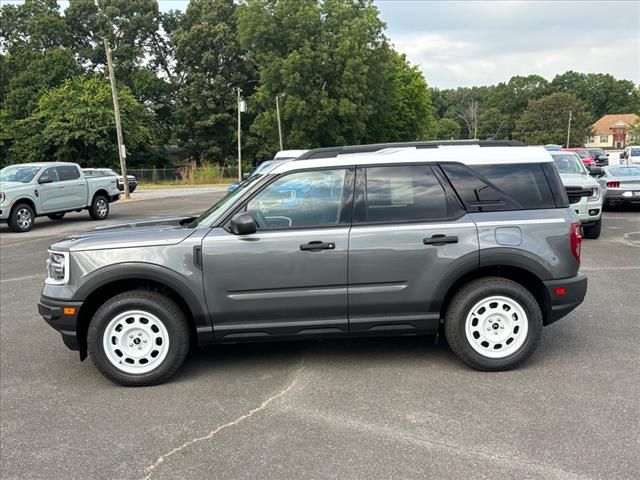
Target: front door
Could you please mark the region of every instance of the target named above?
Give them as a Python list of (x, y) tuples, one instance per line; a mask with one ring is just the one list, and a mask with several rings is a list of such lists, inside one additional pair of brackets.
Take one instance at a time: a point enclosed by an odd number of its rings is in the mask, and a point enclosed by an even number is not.
[(355, 335), (370, 334), (437, 332), (439, 319), (438, 290), (447, 276), (457, 269), (469, 269), (478, 266), (478, 239), (475, 225), (463, 209), (444, 177), (429, 165), (400, 165), (360, 168), (357, 172), (353, 224), (350, 235), (349, 270), (349, 306), (350, 332)]
[(64, 202), (65, 195), (64, 186), (60, 180), (58, 174), (57, 167), (49, 167), (44, 170), (38, 178), (49, 177), (52, 182), (39, 184), (37, 188), (37, 196), (39, 197), (40, 207), (38, 213), (56, 212), (59, 210), (59, 206)]
[(242, 207), (256, 219), (258, 232), (248, 235), (234, 235), (226, 228), (214, 228), (205, 238), (202, 245), (205, 294), (214, 325), (214, 335), (218, 341), (237, 341), (279, 337), (339, 336), (348, 334), (347, 288), (348, 245), (354, 172), (346, 169), (325, 169), (287, 173), (268, 184)]

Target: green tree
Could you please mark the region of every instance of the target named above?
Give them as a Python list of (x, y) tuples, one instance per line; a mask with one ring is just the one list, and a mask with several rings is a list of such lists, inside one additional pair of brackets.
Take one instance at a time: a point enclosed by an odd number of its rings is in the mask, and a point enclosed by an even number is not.
[[(84, 166), (116, 166), (118, 161), (115, 126), (110, 86), (107, 80), (96, 77), (89, 78), (80, 76), (67, 81), (59, 87), (49, 90), (40, 98), (36, 110), (27, 118), (16, 123), (16, 141), (9, 151), (9, 160), (15, 162), (52, 160), (77, 162)], [(126, 87), (119, 90), (119, 99), (124, 137), (132, 164), (135, 164), (137, 155), (145, 150), (151, 140), (151, 128), (149, 115)]]
[(505, 127), (509, 120), (509, 116), (503, 113), (498, 109), (494, 107), (481, 109), (478, 115), (478, 137), (482, 139), (506, 139), (508, 136)]
[(513, 135), (515, 139), (521, 140), (528, 144), (565, 144), (567, 140), (567, 133), (570, 111), (572, 116), (571, 127), (571, 133), (569, 141), (570, 146), (583, 146), (588, 137), (592, 135), (592, 116), (587, 110), (585, 104), (573, 94), (565, 93), (554, 93), (536, 100), (530, 101), (528, 106), (517, 122)]
[(461, 130), (460, 125), (454, 120), (450, 118), (441, 118), (436, 122), (435, 139), (438, 140), (447, 140), (458, 139), (460, 138)]
[(236, 88), (241, 88), (245, 97), (252, 94), (254, 72), (251, 60), (241, 48), (237, 40), (236, 21), (236, 4), (231, 0), (192, 0), (173, 34), (172, 39), (175, 45), (176, 66), (177, 74), (183, 79), (179, 88), (176, 114), (178, 126), (178, 137), (191, 158), (201, 161), (222, 162), (234, 153), (236, 126)]

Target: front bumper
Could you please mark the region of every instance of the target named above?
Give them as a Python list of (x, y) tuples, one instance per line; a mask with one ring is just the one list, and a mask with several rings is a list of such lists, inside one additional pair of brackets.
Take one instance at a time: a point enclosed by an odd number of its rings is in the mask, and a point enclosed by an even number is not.
[(82, 302), (78, 302), (63, 300), (59, 300), (48, 297), (42, 295), (38, 303), (38, 312), (48, 324), (62, 335), (63, 341), (68, 348), (72, 350), (79, 350), (80, 348), (76, 333), (78, 313), (82, 305)]
[[(580, 273), (574, 277), (559, 280), (545, 281), (544, 284), (547, 290), (550, 301), (550, 306), (545, 322), (546, 326), (562, 318), (568, 314), (582, 303), (586, 295), (587, 287), (587, 279), (586, 275)], [(564, 289), (564, 293), (559, 289)]]

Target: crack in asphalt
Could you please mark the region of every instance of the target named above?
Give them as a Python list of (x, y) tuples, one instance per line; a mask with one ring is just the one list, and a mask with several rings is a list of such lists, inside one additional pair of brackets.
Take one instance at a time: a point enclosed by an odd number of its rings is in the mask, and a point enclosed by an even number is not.
[(272, 402), (284, 396), (295, 387), (303, 370), (305, 369), (304, 361), (302, 361), (300, 366), (296, 371), (293, 380), (282, 390), (263, 401), (260, 406), (252, 409), (234, 420), (220, 426), (210, 431), (207, 435), (190, 440), (181, 445), (158, 457), (155, 462), (145, 467), (145, 475), (144, 480), (149, 480), (158, 466), (165, 462), (167, 458), (189, 447), (194, 444), (202, 441), (209, 440), (222, 430), (237, 425), (253, 416), (255, 414), (263, 410)]

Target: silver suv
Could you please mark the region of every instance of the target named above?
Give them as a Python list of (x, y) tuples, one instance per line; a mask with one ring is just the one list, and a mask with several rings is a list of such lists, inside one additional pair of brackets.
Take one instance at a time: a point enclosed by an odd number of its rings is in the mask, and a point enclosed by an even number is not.
[(580, 273), (580, 222), (567, 197), (550, 153), (539, 147), (446, 146), (418, 143), (391, 147), (385, 145), (312, 150), (246, 182), (196, 218), (174, 218), (117, 225), (74, 236), (50, 246), (47, 278), (39, 304), (40, 315), (61, 334), (66, 346), (80, 351), (81, 360), (90, 355), (97, 368), (112, 381), (132, 386), (162, 383), (175, 373), (194, 344), (271, 340), (444, 333), (453, 351), (471, 368), (489, 371), (510, 369), (524, 361), (534, 350), (544, 327), (569, 313), (584, 300), (588, 279)]

